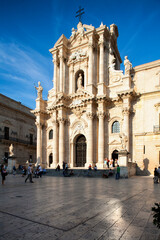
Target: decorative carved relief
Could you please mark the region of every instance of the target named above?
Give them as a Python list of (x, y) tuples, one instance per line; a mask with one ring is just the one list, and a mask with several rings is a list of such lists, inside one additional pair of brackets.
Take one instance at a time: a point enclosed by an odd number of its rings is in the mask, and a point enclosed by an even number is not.
[(73, 111), (72, 112), (79, 118), (81, 118), (81, 117), (85, 111), (85, 109), (83, 108), (75, 108), (71, 110)]
[(83, 59), (87, 57), (87, 56), (86, 52), (84, 50), (80, 49), (80, 50), (75, 51), (77, 52), (72, 53), (69, 59), (69, 63), (73, 62), (85, 60)]

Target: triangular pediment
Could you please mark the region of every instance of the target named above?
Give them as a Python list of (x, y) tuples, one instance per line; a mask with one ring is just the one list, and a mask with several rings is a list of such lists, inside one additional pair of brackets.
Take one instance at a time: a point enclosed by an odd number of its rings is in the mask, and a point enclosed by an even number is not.
[(55, 42), (54, 48), (57, 47), (57, 46), (62, 44), (67, 45), (68, 41), (68, 40), (63, 33), (61, 36), (56, 43)]
[(113, 140), (113, 141), (108, 144), (111, 145), (120, 145), (122, 143), (116, 140)]
[(72, 99), (76, 99), (87, 98), (90, 97), (88, 98), (92, 98), (95, 96), (89, 92), (86, 90), (85, 91), (82, 87), (82, 89), (78, 90), (74, 93), (70, 95), (71, 100)]

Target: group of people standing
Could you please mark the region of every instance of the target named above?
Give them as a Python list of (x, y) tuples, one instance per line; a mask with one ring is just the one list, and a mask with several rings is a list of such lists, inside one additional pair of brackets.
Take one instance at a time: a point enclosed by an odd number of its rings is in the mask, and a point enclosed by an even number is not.
[(105, 158), (105, 162), (108, 168), (117, 167), (118, 165), (118, 159), (113, 159), (109, 160), (108, 158)]

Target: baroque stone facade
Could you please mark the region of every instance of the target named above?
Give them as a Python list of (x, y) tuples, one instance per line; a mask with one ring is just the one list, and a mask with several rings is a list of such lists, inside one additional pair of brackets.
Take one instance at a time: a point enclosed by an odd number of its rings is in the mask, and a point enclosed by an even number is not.
[(15, 160), (18, 166), (19, 164), (24, 165), (27, 161), (36, 162), (36, 135), (35, 116), (31, 113), (29, 108), (23, 105), (19, 102), (13, 100), (1, 94), (0, 95), (0, 163), (5, 162), (6, 164), (8, 160), (8, 156), (15, 156)]
[(43, 100), (42, 95), (42, 88), (39, 82), (38, 92), (38, 96), (36, 100), (36, 109), (32, 112), (36, 115), (37, 133), (37, 163), (41, 163), (46, 167), (56, 167), (58, 163), (62, 167), (63, 161), (67, 162), (70, 167), (88, 167), (89, 164), (97, 164), (98, 168), (104, 168), (104, 157), (113, 158), (118, 158), (118, 151), (124, 150), (129, 152), (129, 161), (138, 163), (137, 164), (140, 173), (153, 173), (154, 167), (159, 165), (160, 157), (160, 131), (159, 127), (160, 105), (160, 60), (135, 67), (134, 68), (126, 56), (124, 61), (125, 73), (119, 69), (122, 62), (117, 46), (118, 30), (117, 26), (113, 23), (109, 28), (102, 24), (97, 28), (90, 25), (86, 25), (79, 22), (76, 29), (72, 29), (72, 34), (69, 40), (63, 34), (50, 51), (53, 57), (54, 69), (53, 87), (49, 92), (47, 101)]

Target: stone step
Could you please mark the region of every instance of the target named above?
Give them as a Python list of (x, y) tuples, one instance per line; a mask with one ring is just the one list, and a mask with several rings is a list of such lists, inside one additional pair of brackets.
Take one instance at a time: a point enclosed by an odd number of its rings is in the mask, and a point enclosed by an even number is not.
[[(109, 172), (109, 169), (104, 170), (100, 170), (94, 171), (96, 170), (81, 169), (73, 168), (75, 169), (69, 168), (67, 173), (66, 176), (70, 176), (70, 174), (71, 170), (72, 170), (74, 174), (73, 177), (103, 177), (103, 174), (107, 174), (108, 176)], [(50, 168), (46, 169), (46, 175), (49, 176), (54, 176), (59, 177), (57, 176), (61, 177), (65, 175), (63, 175), (63, 171), (62, 169), (59, 171), (55, 171), (55, 169), (51, 169)], [(113, 175), (114, 176), (115, 174), (115, 170), (114, 168), (112, 169)]]

